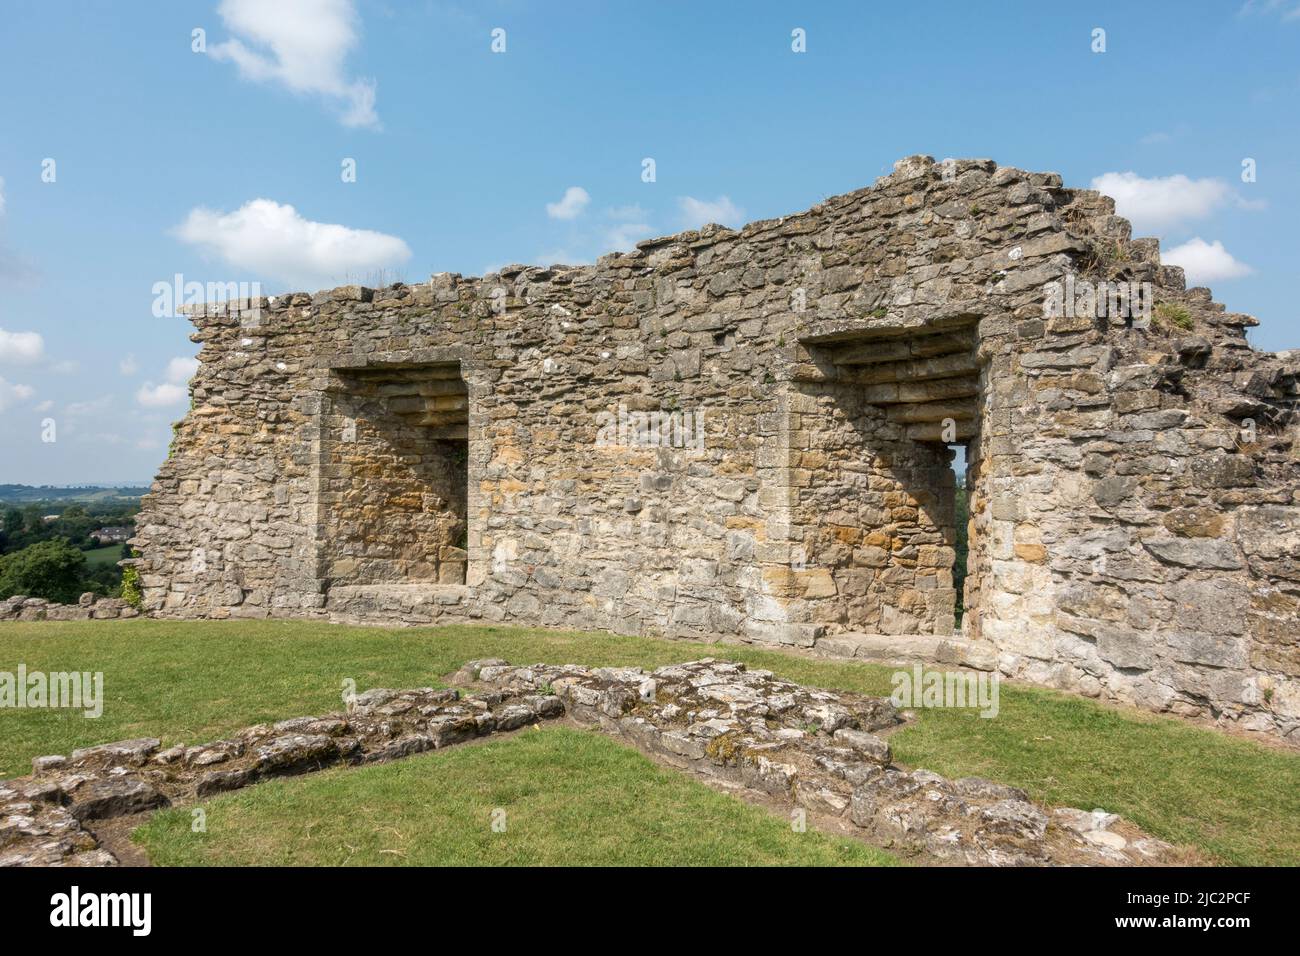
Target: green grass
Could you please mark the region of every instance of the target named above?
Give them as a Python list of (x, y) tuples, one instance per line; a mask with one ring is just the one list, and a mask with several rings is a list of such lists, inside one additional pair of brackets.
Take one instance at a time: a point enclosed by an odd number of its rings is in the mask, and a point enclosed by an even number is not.
[(1159, 327), (1173, 326), (1183, 330), (1191, 330), (1194, 326), (1194, 321), (1189, 310), (1184, 306), (1174, 303), (1160, 303), (1155, 307), (1154, 314), (1155, 324)]
[[(194, 622), (134, 621), (0, 624), (0, 670), (13, 670), (21, 660), (31, 670), (85, 670), (105, 672), (105, 715), (93, 721), (66, 712), (0, 710), (0, 776), (26, 773), (32, 756), (133, 736), (159, 736), (165, 743), (209, 741), (249, 724), (339, 709), (344, 679), (353, 679), (357, 688), (431, 686), (470, 658), (494, 656), (520, 663), (536, 662), (655, 666), (706, 656), (735, 658), (804, 684), (888, 695), (892, 669), (868, 664), (816, 661), (753, 648), (577, 633), (504, 628), (383, 629), (334, 626), (307, 622)], [(1238, 864), (1300, 864), (1300, 756), (1169, 718), (1116, 709), (1057, 692), (1003, 684), (998, 718), (983, 720), (966, 711), (923, 710), (917, 723), (891, 737), (897, 761), (951, 775), (976, 774), (1024, 787), (1043, 802), (1117, 811), (1163, 839), (1195, 846), (1214, 860)]]
[[(446, 750), (393, 763), (273, 781), (204, 803), (206, 832), (194, 833), (189, 808), (157, 814), (133, 836), (159, 865), (422, 865), (885, 865), (897, 862), (890, 855), (859, 842), (814, 831), (796, 832), (787, 819), (713, 790), (595, 732), (552, 726), (478, 744)], [(494, 813), (505, 830), (493, 831)]]
[(89, 567), (104, 566), (114, 566), (122, 557), (122, 545), (119, 543), (89, 550), (83, 552)]

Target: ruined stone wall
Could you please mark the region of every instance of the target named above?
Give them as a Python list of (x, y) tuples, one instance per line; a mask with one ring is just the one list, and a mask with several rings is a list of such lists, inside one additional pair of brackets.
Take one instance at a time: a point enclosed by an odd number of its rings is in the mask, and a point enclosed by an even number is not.
[(459, 584), (465, 583), (465, 545), (468, 474), (465, 443), (439, 438), (430, 429), (409, 423), (377, 398), (343, 393), (335, 398), (323, 429), (323, 439), (329, 446), (322, 470), (320, 498), (325, 530), (322, 546), (326, 562), (325, 577), (330, 583), (369, 584), (399, 581)]
[[(588, 267), (508, 268), (478, 280), (440, 274), (424, 285), (297, 294), (262, 303), (259, 314), (212, 309), (193, 316), (202, 349), (192, 405), (141, 515), (136, 544), (148, 608), (180, 616), (310, 615), (389, 621), (480, 620), (811, 645), (823, 634), (891, 629), (941, 635), (951, 596), (951, 515), (940, 475), (949, 444), (968, 444), (972, 539), (962, 640), (991, 648), (1004, 673), (1088, 693), (1290, 733), (1300, 720), (1300, 654), (1291, 626), (1300, 614), (1300, 508), (1295, 426), (1296, 357), (1253, 352), (1243, 336), (1252, 319), (1223, 311), (1204, 290), (1183, 290), (1181, 270), (1161, 266), (1154, 241), (1133, 239), (1105, 196), (1063, 188), (1059, 178), (971, 160), (941, 165), (913, 157), (871, 188), (831, 199), (798, 216), (657, 239)], [(463, 383), (467, 481), (464, 585), (411, 580), (345, 585), (332, 580), (332, 537), (348, 519), (343, 502), (367, 491), (339, 472), (341, 405), (357, 399), (355, 378), (424, 366), (455, 367)], [(1149, 330), (1094, 317), (1045, 317), (1046, 287), (1064, 276), (1152, 282), (1162, 311)], [(602, 421), (619, 410), (704, 413), (703, 447), (652, 447), (601, 442)], [(442, 414), (429, 396), (409, 397), (405, 415)]]
[(1293, 734), (1298, 723), (1295, 628), (1285, 660), (1270, 639), (1280, 618), (1300, 619), (1294, 562), (1299, 538), (1295, 357), (1250, 351), (1242, 333), (1254, 320), (1213, 304), (1206, 290), (1184, 290), (1181, 269), (1160, 266), (1154, 240), (1129, 240), (1128, 223), (1113, 216), (1113, 202), (1094, 193), (1068, 193), (1061, 214), (1074, 234), (1050, 239), (1069, 253), (1067, 261), (1040, 269), (1034, 281), (1049, 281), (1071, 271), (1099, 280), (1152, 282), (1158, 305), (1149, 330), (1085, 316), (1044, 318), (1040, 306), (1029, 301), (1006, 326), (981, 326), (981, 354), (987, 357), (985, 397), (971, 508), (979, 546), (975, 633), (997, 646), (1000, 669), (1012, 675), (1146, 706)]
[[(384, 763), (565, 717), (643, 749), (667, 765), (718, 781), (734, 792), (812, 811), (894, 851), (926, 861), (986, 865), (1146, 865), (1177, 862), (1176, 849), (1102, 809), (1040, 808), (1022, 790), (973, 777), (950, 780), (926, 770), (906, 771), (893, 765), (889, 742), (880, 735), (906, 722), (890, 700), (801, 686), (733, 662), (710, 659), (673, 665), (648, 673), (638, 668), (587, 668), (575, 665), (512, 666), (500, 659), (467, 661), (449, 680), (476, 690), (465, 697), (457, 689), (371, 689), (347, 697), (347, 710), (249, 726), (221, 740), (163, 748), (158, 738), (136, 738), (32, 758), (32, 774), (0, 782), (0, 866), (111, 866), (120, 862), (100, 841), (99, 821), (184, 806), (270, 780), (338, 767)], [(715, 717), (695, 720), (706, 709)]]
[(347, 584), (375, 584), (398, 580), (464, 585), (465, 489), (469, 482), (463, 446), (437, 438), (376, 406), (356, 406), (341, 400), (326, 435), (331, 447), (322, 469), (321, 504), (325, 517), (326, 580)]
[(862, 387), (852, 383), (830, 382), (817, 385), (800, 383), (798, 427), (792, 430), (792, 455), (799, 455), (791, 481), (797, 497), (792, 536), (802, 550), (804, 571), (796, 561), (790, 577), (791, 593), (810, 602), (815, 623), (883, 634), (952, 634), (956, 593), (953, 587), (955, 478), (946, 446), (908, 440), (903, 426), (887, 420), (884, 409), (865, 400)]

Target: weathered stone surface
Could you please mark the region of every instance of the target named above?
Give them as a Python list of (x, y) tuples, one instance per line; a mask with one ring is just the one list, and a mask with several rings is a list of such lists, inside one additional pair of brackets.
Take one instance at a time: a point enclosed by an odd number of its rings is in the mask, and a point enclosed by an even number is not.
[(81, 595), (78, 604), (66, 605), (39, 599), (16, 596), (0, 601), (0, 622), (12, 620), (32, 621), (45, 620), (58, 621), (131, 619), (140, 616), (140, 611), (128, 602), (117, 598), (95, 598), (93, 592), (87, 592)]
[[(981, 661), (1018, 678), (1288, 736), (1300, 731), (1282, 702), (1296, 699), (1295, 642), (1257, 602), (1300, 597), (1300, 461), (1297, 446), (1300, 363), (1295, 352), (1260, 353), (1244, 337), (1254, 318), (1229, 311), (1159, 261), (1158, 243), (1134, 238), (1109, 197), (991, 161), (908, 158), (869, 188), (830, 198), (807, 211), (735, 230), (712, 227), (648, 241), (589, 266), (505, 267), (480, 279), (440, 273), (426, 283), (305, 293), (191, 311), (202, 362), (191, 386), (193, 402), (139, 517), (136, 547), (147, 612), (163, 616), (232, 618), (305, 617), (373, 623), (503, 622), (811, 648), (842, 633), (927, 638), (978, 648)], [(1242, 619), (1246, 653), (1216, 666), (1172, 635), (1204, 632), (1181, 622), (1170, 589), (1189, 580), (1236, 591), (1253, 607)], [(970, 540), (960, 634), (955, 620), (953, 444), (966, 445)], [(43, 620), (66, 613), (39, 601), (0, 601), (0, 620)], [(1071, 596), (1094, 585), (1108, 592), (1105, 615), (1067, 609)], [(91, 616), (135, 613), (96, 602)], [(1077, 641), (1102, 641), (1108, 653), (1083, 653)]]
[(889, 701), (795, 685), (735, 662), (709, 659), (661, 668), (649, 674), (635, 668), (584, 669), (570, 665), (519, 667), (470, 661), (461, 672), (463, 680), (472, 674), (507, 693), (524, 693), (541, 687), (552, 687), (573, 720), (596, 726), (673, 765), (761, 794), (851, 821), (873, 841), (928, 858), (974, 865), (1044, 865), (1057, 864), (1128, 865), (1167, 861), (1172, 848), (1150, 838), (1141, 851), (1112, 829), (1121, 822), (1116, 815), (1063, 808), (1048, 812), (1029, 801), (1024, 791), (974, 777), (953, 781), (925, 770), (906, 771), (891, 765), (886, 741), (869, 731), (896, 727), (903, 721)]
[(153, 738), (137, 738), (74, 750), (70, 759), (74, 765), (91, 764), (100, 764), (104, 766), (142, 766), (150, 755), (160, 747), (160, 740)]
[(183, 753), (183, 758), (188, 766), (195, 767), (204, 767), (223, 762), (241, 756), (245, 750), (244, 742), (237, 740), (220, 741), (200, 747), (187, 748)]
[(242, 788), (255, 780), (255, 771), (251, 768), (241, 768), (232, 770), (219, 770), (203, 774), (195, 784), (195, 793), (198, 798), (202, 799), (217, 793)]
[(1225, 516), (1215, 509), (1208, 507), (1193, 507), (1178, 509), (1166, 514), (1162, 522), (1169, 531), (1181, 537), (1218, 537), (1223, 533), (1225, 526)]
[(34, 759), (34, 776), (0, 783), (0, 865), (116, 865), (110, 853), (97, 849), (95, 839), (80, 823), (197, 801), (280, 775), (311, 772), (336, 764), (365, 764), (393, 760), (503, 730), (521, 728), (564, 715), (561, 699), (551, 694), (498, 692), (462, 699), (459, 691), (422, 688), (407, 690), (375, 689), (351, 697), (348, 713), (300, 717), (244, 729), (226, 739), (193, 746), (179, 744), (160, 751), (158, 739), (146, 738), (82, 748), (70, 758), (54, 755)]
[(1160, 560), (1167, 563), (1196, 569), (1219, 570), (1239, 570), (1243, 565), (1234, 548), (1227, 542), (1182, 538), (1170, 540), (1156, 540), (1144, 542), (1145, 547)]
[(33, 758), (32, 763), (33, 773), (38, 775), (46, 771), (59, 769), (66, 766), (68, 758), (61, 755), (47, 755)]
[(890, 763), (891, 755), (889, 745), (882, 739), (873, 734), (847, 728), (841, 728), (833, 732), (833, 739), (837, 742), (849, 747), (858, 754), (875, 762), (886, 765)]
[(145, 780), (129, 777), (108, 777), (83, 785), (75, 789), (70, 809), (77, 820), (99, 819), (150, 810), (167, 804), (167, 798)]

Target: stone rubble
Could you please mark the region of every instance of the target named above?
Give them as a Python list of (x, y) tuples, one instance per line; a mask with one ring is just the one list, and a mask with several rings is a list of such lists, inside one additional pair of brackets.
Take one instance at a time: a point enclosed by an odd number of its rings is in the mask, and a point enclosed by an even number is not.
[(0, 866), (104, 866), (117, 864), (86, 823), (188, 803), (274, 777), (309, 772), (340, 764), (357, 765), (393, 760), (564, 716), (625, 741), (670, 765), (739, 789), (853, 824), (867, 840), (928, 862), (974, 865), (1153, 865), (1172, 861), (1173, 847), (1100, 810), (1042, 809), (1018, 789), (974, 778), (949, 780), (925, 770), (905, 771), (893, 765), (889, 745), (880, 733), (901, 725), (904, 719), (887, 699), (800, 686), (738, 663), (708, 659), (646, 671), (639, 668), (585, 668), (573, 665), (512, 666), (501, 659), (469, 661), (452, 677), (453, 684), (487, 687), (487, 692), (463, 697), (458, 689), (370, 690), (351, 698), (348, 711), (251, 726), (224, 740), (163, 748), (155, 737), (127, 740), (34, 758), (32, 776), (0, 782)]
[(562, 716), (564, 708), (557, 697), (533, 693), (462, 696), (458, 690), (373, 690), (354, 696), (346, 712), (251, 726), (226, 739), (195, 746), (180, 744), (161, 750), (158, 738), (133, 739), (75, 750), (70, 756), (50, 755), (34, 758), (32, 776), (0, 782), (0, 866), (105, 866), (118, 862), (108, 850), (100, 847), (88, 824), (105, 819), (194, 802), (270, 778), (314, 771), (338, 764), (359, 765), (392, 760)]
[(1046, 810), (1031, 802), (1023, 790), (975, 778), (952, 780), (922, 769), (907, 771), (894, 766), (887, 741), (877, 734), (904, 723), (890, 700), (804, 687), (734, 662), (707, 659), (646, 672), (639, 668), (600, 668), (542, 665), (515, 667), (495, 658), (468, 662), (457, 675), (459, 683), (479, 682), (512, 693), (546, 690), (560, 697), (570, 718), (628, 742), (672, 766), (797, 807), (852, 823), (872, 842), (924, 860), (967, 865), (1155, 865), (1174, 861), (1174, 848), (1107, 813), (1064, 808)]

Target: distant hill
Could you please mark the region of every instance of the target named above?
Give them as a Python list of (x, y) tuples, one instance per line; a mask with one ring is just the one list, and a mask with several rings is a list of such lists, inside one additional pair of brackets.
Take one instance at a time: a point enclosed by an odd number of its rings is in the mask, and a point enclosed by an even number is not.
[(148, 485), (137, 485), (116, 487), (86, 486), (69, 487), (63, 486), (32, 486), (17, 484), (0, 484), (0, 504), (23, 504), (37, 502), (59, 502), (96, 501), (101, 502), (137, 500), (149, 491)]

